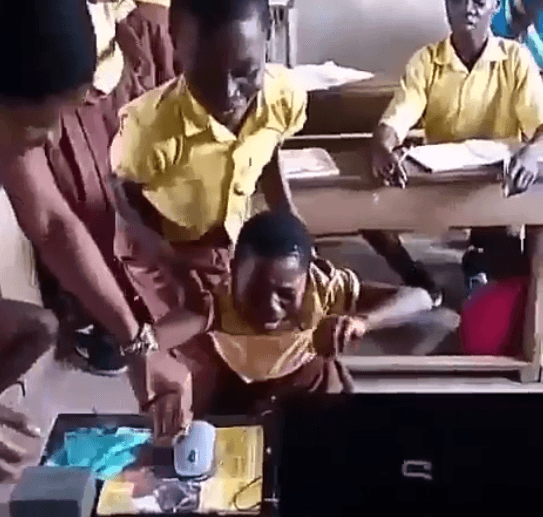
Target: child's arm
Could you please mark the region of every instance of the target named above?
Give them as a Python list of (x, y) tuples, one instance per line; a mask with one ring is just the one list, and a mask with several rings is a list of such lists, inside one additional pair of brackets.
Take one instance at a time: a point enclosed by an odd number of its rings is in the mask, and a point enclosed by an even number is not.
[(365, 325), (366, 331), (375, 330), (404, 322), (410, 318), (416, 313), (432, 309), (432, 301), (428, 292), (421, 288), (403, 287), (395, 287), (376, 284), (364, 284), (362, 288), (363, 292), (358, 301), (357, 306), (357, 317), (362, 319)]
[(536, 182), (539, 176), (539, 160), (543, 155), (543, 124), (537, 128), (537, 129), (532, 139), (517, 153), (512, 158), (507, 171), (504, 181), (506, 192), (508, 196), (524, 192), (534, 183)]
[[(326, 294), (328, 316), (319, 323), (313, 334), (313, 344), (318, 354), (330, 357), (348, 350), (351, 341), (361, 337), (367, 332), (403, 323), (419, 312), (432, 309), (432, 301), (430, 295), (422, 288), (396, 287), (373, 283), (361, 283), (356, 274), (348, 269), (336, 269), (330, 264), (319, 260), (314, 263), (328, 277), (328, 287)], [(315, 278), (322, 282), (323, 274), (315, 274)]]
[(428, 79), (432, 72), (432, 58), (429, 49), (425, 48), (416, 53), (407, 64), (405, 72), (400, 82), (400, 86), (393, 99), (384, 113), (374, 134), (372, 149), (372, 171), (376, 177), (381, 177), (387, 185), (406, 186), (407, 176), (398, 157), (394, 152), (403, 142), (408, 132), (421, 118), (426, 108), (427, 100)]
[(284, 80), (282, 101), (277, 107), (278, 111), (283, 113), (278, 117), (282, 122), (278, 144), (275, 149), (271, 161), (264, 167), (261, 177), (261, 184), (267, 205), (271, 209), (283, 208), (300, 217), (293, 202), (291, 190), (287, 179), (281, 172), (279, 164), (279, 150), (283, 141), (301, 131), (307, 119), (308, 96), (306, 91), (297, 86), (290, 72), (285, 69), (283, 79)]
[(507, 194), (511, 195), (525, 191), (537, 180), (539, 174), (538, 167), (538, 161), (543, 155), (543, 83), (539, 70), (535, 64), (532, 57), (527, 49), (519, 46), (518, 53), (515, 57), (516, 90), (514, 100), (514, 106), (523, 134), (528, 136), (533, 135), (523, 148), (513, 157), (509, 165), (507, 173), (504, 179)]
[(265, 166), (261, 179), (261, 183), (266, 202), (270, 209), (284, 209), (298, 216), (296, 208), (292, 199), (292, 193), (288, 181), (285, 176), (281, 173), (278, 156), (279, 148), (276, 148), (271, 161)]
[(85, 227), (68, 205), (56, 186), (44, 152), (42, 148), (36, 148), (27, 152), (24, 156), (3, 163), (2, 179), (11, 201), (19, 223), (25, 234), (37, 248), (46, 265), (58, 279), (65, 290), (73, 294), (88, 310), (90, 314), (122, 344), (130, 343), (138, 331), (139, 326), (122, 291), (104, 260), (96, 244)]
[(114, 196), (117, 226), (123, 229), (129, 235), (136, 240), (141, 247), (141, 251), (147, 255), (151, 260), (159, 260), (167, 264), (172, 263), (175, 259), (175, 253), (169, 242), (145, 223), (142, 216), (136, 207), (132, 206), (128, 198), (127, 193), (127, 189), (138, 190), (138, 196), (144, 196), (141, 192), (141, 186), (122, 179), (117, 176), (113, 175), (109, 179), (109, 183)]
[[(134, 206), (126, 192), (132, 192), (131, 199), (143, 197), (141, 185), (130, 182), (113, 175), (109, 179), (110, 186), (113, 192), (116, 212), (116, 225), (125, 232), (138, 243), (139, 249), (150, 261), (157, 261), (174, 273), (179, 269), (185, 271), (191, 267), (189, 263), (183, 260), (183, 256), (175, 251), (170, 242), (148, 225), (139, 210)], [(200, 269), (205, 269), (209, 272), (215, 272), (214, 268), (210, 266), (206, 267), (199, 266)]]

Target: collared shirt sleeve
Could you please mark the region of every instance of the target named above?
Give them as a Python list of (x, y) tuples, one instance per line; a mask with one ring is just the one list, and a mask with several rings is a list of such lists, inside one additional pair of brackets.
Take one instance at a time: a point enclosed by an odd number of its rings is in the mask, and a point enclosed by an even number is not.
[(313, 267), (318, 268), (318, 273), (314, 275), (317, 285), (317, 289), (321, 297), (324, 311), (326, 315), (351, 315), (356, 313), (356, 309), (361, 289), (361, 283), (356, 273), (350, 269), (346, 268), (337, 268), (331, 263), (321, 258), (317, 258), (313, 264)]
[(387, 109), (381, 118), (380, 123), (393, 128), (402, 143), (405, 138), (409, 130), (420, 120), (427, 106), (427, 88), (433, 64), (431, 54), (429, 49), (425, 48), (416, 53), (409, 61), (404, 74), (400, 82), (400, 86), (393, 98)]
[(299, 132), (305, 125), (307, 118), (307, 110), (308, 96), (306, 91), (296, 86), (289, 70), (286, 70), (286, 75), (288, 83), (288, 89), (286, 89), (284, 97), (284, 105), (285, 115), (284, 119), (285, 125), (282, 137), (283, 140), (292, 136)]
[(538, 69), (529, 51), (523, 47), (518, 46), (517, 62), (515, 71), (517, 82), (516, 91), (514, 99), (515, 107), (516, 112), (522, 132), (528, 137), (532, 136), (537, 128), (543, 124), (543, 82)]
[(146, 127), (141, 124), (136, 113), (129, 106), (120, 111), (120, 128), (113, 141), (110, 150), (111, 163), (113, 172), (119, 177), (139, 184), (146, 185), (152, 182), (154, 178), (166, 169), (166, 155), (153, 146), (154, 139)]

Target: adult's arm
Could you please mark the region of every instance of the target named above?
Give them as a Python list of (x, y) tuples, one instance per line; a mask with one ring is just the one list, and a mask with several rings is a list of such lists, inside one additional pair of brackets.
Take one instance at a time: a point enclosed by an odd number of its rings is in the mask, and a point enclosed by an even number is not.
[(73, 212), (57, 188), (42, 148), (36, 148), (29, 151), (23, 156), (9, 160), (5, 160), (1, 170), (2, 179), (14, 209), (18, 221), (25, 235), (31, 240), (38, 250), (45, 264), (58, 279), (65, 290), (73, 294), (96, 320), (121, 343), (129, 343), (138, 332), (138, 324), (123, 294), (94, 241), (84, 225)]

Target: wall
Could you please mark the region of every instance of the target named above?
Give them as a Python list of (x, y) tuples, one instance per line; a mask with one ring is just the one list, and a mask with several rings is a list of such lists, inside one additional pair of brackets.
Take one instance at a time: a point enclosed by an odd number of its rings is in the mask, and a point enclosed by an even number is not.
[(400, 75), (408, 58), (415, 50), (428, 43), (441, 39), (447, 32), (447, 25), (445, 15), (444, 0), (294, 0), (298, 10), (298, 64), (319, 63), (331, 59), (344, 66), (350, 66), (369, 71), (381, 71), (396, 76)]

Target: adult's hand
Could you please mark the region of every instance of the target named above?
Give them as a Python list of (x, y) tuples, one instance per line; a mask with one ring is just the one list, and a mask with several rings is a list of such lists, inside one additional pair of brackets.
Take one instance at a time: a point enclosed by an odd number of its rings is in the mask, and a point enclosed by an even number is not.
[(21, 464), (27, 455), (27, 451), (13, 443), (8, 437), (6, 431), (20, 433), (26, 436), (37, 439), (40, 437), (40, 430), (31, 424), (28, 420), (25, 415), (14, 411), (4, 405), (0, 405), (0, 482), (3, 482), (15, 479), (20, 471)]

